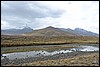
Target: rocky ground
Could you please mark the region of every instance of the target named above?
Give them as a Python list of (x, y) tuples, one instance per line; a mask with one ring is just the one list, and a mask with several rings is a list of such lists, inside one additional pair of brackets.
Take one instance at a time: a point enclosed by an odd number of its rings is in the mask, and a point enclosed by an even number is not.
[(29, 63), (22, 64), (22, 66), (99, 66), (99, 54), (98, 53), (94, 53), (92, 54), (85, 55), (77, 56), (72, 58), (64, 59), (52, 60), (40, 61)]
[(3, 59), (2, 61), (1, 59), (1, 66), (99, 66), (99, 52), (71, 52), (73, 53), (68, 53), (64, 54), (62, 53), (51, 56), (47, 56), (33, 57), (26, 58), (24, 59), (25, 58), (21, 59), (17, 59), (17, 58), (13, 60), (9, 60), (8, 58)]

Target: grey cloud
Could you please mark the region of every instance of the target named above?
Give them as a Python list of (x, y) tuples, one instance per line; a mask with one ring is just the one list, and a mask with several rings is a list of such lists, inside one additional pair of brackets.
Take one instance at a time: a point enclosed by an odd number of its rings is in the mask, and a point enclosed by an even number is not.
[[(37, 18), (50, 17), (60, 17), (58, 16), (62, 15), (63, 11), (61, 10), (55, 10), (51, 9), (53, 8), (49, 9), (45, 6), (42, 6), (41, 4), (41, 7), (39, 2), (39, 4), (36, 2), (32, 2), (31, 4), (26, 2), (10, 2), (12, 3), (8, 3), (4, 4), (6, 5), (6, 7), (4, 6), (5, 8), (2, 7), (1, 6), (1, 11), (2, 15), (16, 16), (18, 17), (25, 18)], [(6, 8), (7, 7), (8, 7), (10, 8)], [(56, 8), (55, 7), (55, 9), (56, 9)]]
[(65, 11), (61, 10), (54, 8), (56, 9), (52, 8), (51, 8), (47, 6), (42, 5), (41, 3), (35, 2), (19, 2), (21, 1), (17, 2), (12, 1), (10, 2), (2, 2), (1, 7), (1, 19), (7, 22), (11, 25), (16, 27), (17, 26), (21, 26), (22, 24), (22, 26), (26, 24), (29, 24), (31, 27), (33, 24), (33, 27), (37, 27), (42, 25), (42, 24), (34, 19), (38, 18), (44, 18), (48, 17), (57, 18), (61, 16), (64, 12)]

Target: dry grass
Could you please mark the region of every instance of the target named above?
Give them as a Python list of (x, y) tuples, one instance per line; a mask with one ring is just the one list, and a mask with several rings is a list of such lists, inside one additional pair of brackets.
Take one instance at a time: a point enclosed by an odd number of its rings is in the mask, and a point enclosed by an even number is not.
[(99, 66), (99, 53), (92, 53), (94, 54), (90, 54), (81, 56), (77, 56), (73, 58), (64, 59), (52, 60), (40, 61), (29, 63), (25, 63), (18, 66)]
[(91, 44), (95, 43), (98, 43), (99, 42), (99, 38), (98, 37), (88, 36), (64, 36), (52, 37), (38, 36), (13, 36), (5, 35), (1, 35), (1, 45), (2, 47), (13, 46), (21, 46), (36, 45), (47, 45), (62, 44), (72, 44), (79, 43), (77, 44), (82, 43), (80, 44), (93, 43)]

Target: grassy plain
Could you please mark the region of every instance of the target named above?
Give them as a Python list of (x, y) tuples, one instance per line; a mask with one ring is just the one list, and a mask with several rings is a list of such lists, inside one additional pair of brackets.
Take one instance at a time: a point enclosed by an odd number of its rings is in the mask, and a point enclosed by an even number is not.
[(14, 36), (8, 35), (1, 35), (1, 47), (5, 47), (16, 46), (27, 46), (34, 45), (32, 46), (37, 45), (54, 45), (58, 44), (56, 45), (63, 44), (95, 44), (99, 43), (99, 37), (89, 36), (60, 36), (56, 37), (55, 35), (55, 37), (51, 37), (39, 36), (21, 36), (17, 35), (19, 36), (15, 35), (17, 36), (12, 35)]

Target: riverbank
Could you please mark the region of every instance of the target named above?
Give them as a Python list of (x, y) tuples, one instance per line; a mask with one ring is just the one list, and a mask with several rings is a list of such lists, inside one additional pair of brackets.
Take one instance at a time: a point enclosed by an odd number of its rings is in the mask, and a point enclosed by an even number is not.
[(50, 56), (45, 56), (35, 57), (31, 57), (23, 59), (18, 59), (10, 60), (6, 58), (6, 59), (1, 60), (1, 66), (76, 66), (74, 65), (78, 66), (76, 65), (81, 66), (81, 65), (90, 66), (98, 66), (99, 64), (99, 52), (97, 51), (93, 51), (95, 52), (80, 52), (66, 53), (62, 54), (64, 53), (57, 54)]
[(85, 45), (91, 46), (95, 46), (99, 47), (99, 44), (61, 44), (59, 45), (47, 45), (33, 46), (18, 46), (14, 47), (16, 46), (10, 47), (1, 47), (1, 53), (3, 54), (7, 53), (20, 52), (33, 51), (37, 51), (41, 50), (42, 52), (42, 50), (50, 52), (57, 50), (68, 50), (66, 49), (76, 48), (82, 46), (87, 46)]
[[(99, 53), (93, 53), (93, 54), (91, 53), (91, 54), (90, 53), (89, 54), (85, 54), (85, 55), (79, 55), (79, 56), (75, 56), (71, 58), (68, 58), (69, 59), (45, 60), (45, 61), (37, 61), (37, 62), (32, 62), (32, 63), (25, 63), (21, 65), (21, 66), (99, 66)], [(20, 65), (19, 65), (20, 66)]]

